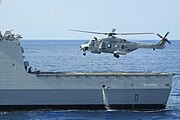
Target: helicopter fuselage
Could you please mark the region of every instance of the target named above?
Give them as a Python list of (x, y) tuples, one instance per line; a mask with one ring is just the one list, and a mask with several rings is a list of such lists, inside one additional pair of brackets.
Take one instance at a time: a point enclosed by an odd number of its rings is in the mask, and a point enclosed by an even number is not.
[(91, 40), (86, 43), (81, 45), (80, 47), (84, 52), (89, 51), (92, 53), (95, 53), (100, 54), (101, 52), (106, 53), (111, 53), (115, 55), (115, 56), (122, 55), (126, 55), (126, 54), (135, 50), (138, 48), (138, 44), (133, 42), (130, 42), (124, 39), (118, 38), (114, 36), (106, 38), (101, 39), (93, 40)]

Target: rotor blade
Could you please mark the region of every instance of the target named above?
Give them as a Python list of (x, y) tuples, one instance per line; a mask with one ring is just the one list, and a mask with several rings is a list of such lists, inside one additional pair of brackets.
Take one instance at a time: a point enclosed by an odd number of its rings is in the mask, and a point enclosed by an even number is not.
[(116, 30), (117, 29), (112, 29), (111, 33), (112, 32), (113, 34)]
[(169, 33), (168, 31), (164, 37), (165, 39)]
[(156, 34), (154, 33), (148, 32), (150, 33), (115, 33), (115, 35), (135, 35), (148, 34)]
[(166, 39), (166, 41), (170, 44), (172, 43), (170, 41)]
[(88, 31), (79, 30), (69, 29), (71, 31), (81, 32), (88, 33), (98, 34), (102, 34), (107, 35), (107, 33), (102, 33), (98, 32)]
[(157, 36), (158, 36), (163, 39), (163, 37), (159, 34), (157, 32)]

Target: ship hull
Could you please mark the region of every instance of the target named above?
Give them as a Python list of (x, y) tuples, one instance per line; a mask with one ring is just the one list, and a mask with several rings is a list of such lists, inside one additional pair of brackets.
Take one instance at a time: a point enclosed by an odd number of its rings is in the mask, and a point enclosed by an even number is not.
[[(108, 104), (109, 109), (133, 109), (140, 110), (159, 109), (163, 109), (165, 108), (168, 97), (170, 90), (168, 89), (104, 89), (105, 95), (104, 97), (103, 95), (103, 89), (73, 89), (75, 90), (69, 89), (66, 90), (64, 89), (13, 89), (10, 89), (6, 90), (0, 90), (1, 99), (0, 100), (0, 110), (21, 110), (44, 109), (106, 109), (106, 104)], [(104, 98), (105, 96), (107, 101), (105, 102)]]
[(11, 39), (0, 39), (0, 110), (4, 110), (25, 109), (27, 110), (32, 109), (43, 109), (47, 108), (64, 109), (107, 109), (140, 109), (144, 110), (149, 109), (161, 109), (165, 108), (172, 86), (172, 73), (163, 73), (141, 72), (69, 72), (51, 72), (31, 71), (27, 72), (28, 62), (24, 60), (23, 54), (24, 50), (21, 46), (19, 41), (15, 39)]

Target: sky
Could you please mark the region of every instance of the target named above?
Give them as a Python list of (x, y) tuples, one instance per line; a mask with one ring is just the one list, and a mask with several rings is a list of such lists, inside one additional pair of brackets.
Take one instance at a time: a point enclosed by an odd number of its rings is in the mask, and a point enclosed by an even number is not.
[[(163, 36), (168, 30), (170, 33), (168, 37), (171, 40), (180, 40), (180, 0), (2, 0), (0, 7), (0, 29), (2, 33), (6, 30), (13, 29), (13, 33), (19, 33), (23, 35), (24, 39), (32, 39), (36, 40), (43, 39), (55, 39), (59, 40), (68, 39), (74, 40), (75, 39), (92, 39), (94, 36), (99, 37), (106, 37), (102, 35), (98, 35), (83, 33), (74, 32), (67, 30), (70, 29), (87, 30), (91, 31), (104, 32), (108, 32), (115, 28), (116, 28), (116, 32), (152, 32), (159, 33)], [(155, 35), (137, 35), (133, 36), (118, 36), (127, 39), (160, 39)]]

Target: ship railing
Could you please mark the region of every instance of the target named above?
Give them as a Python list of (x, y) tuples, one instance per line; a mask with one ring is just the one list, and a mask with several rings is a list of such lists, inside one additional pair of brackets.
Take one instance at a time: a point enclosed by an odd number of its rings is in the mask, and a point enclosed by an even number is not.
[(45, 77), (56, 76), (54, 77), (63, 76), (77, 76), (75, 77), (82, 76), (86, 76), (84, 77), (91, 76), (106, 76), (104, 77), (114, 76), (118, 77), (119, 76), (147, 76), (145, 77), (152, 76), (172, 76), (176, 75), (173, 73), (169, 73), (163, 72), (165, 73), (161, 73), (147, 72), (149, 73), (143, 72), (138, 72), (140, 73), (136, 72), (41, 72), (35, 71), (37, 72), (31, 72), (31, 74), (36, 74), (37, 77)]

